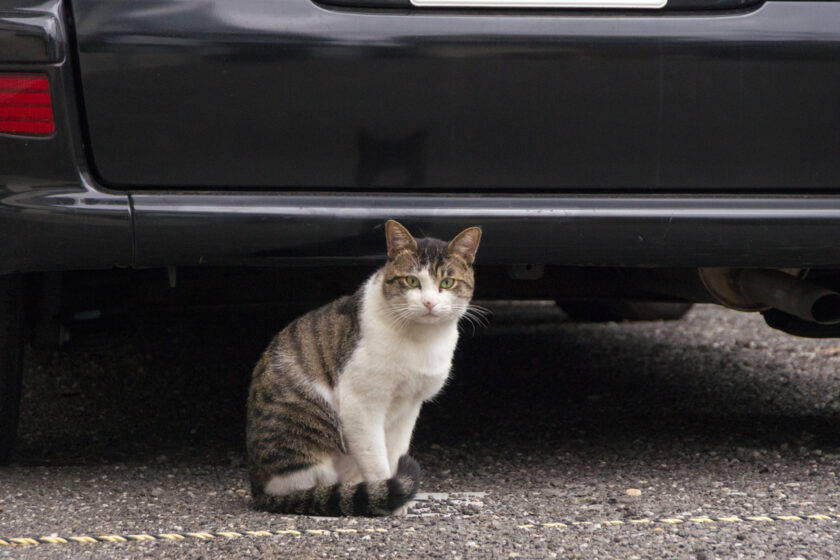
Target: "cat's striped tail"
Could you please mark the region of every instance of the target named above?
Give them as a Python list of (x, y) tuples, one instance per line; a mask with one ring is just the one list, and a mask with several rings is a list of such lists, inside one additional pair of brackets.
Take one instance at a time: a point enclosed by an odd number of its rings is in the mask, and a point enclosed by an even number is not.
[(329, 486), (318, 486), (281, 496), (262, 494), (254, 497), (254, 504), (257, 509), (275, 513), (280, 513), (331, 516), (382, 516), (390, 514), (410, 501), (416, 494), (419, 486), (420, 470), (418, 465), (409, 455), (402, 455), (399, 460), (396, 474), (388, 480), (350, 484), (339, 483)]

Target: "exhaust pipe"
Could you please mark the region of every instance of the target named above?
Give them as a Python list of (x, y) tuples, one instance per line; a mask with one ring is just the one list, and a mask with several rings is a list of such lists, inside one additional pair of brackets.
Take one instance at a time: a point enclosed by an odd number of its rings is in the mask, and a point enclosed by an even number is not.
[(840, 294), (785, 272), (776, 270), (714, 268), (700, 268), (699, 272), (704, 284), (711, 295), (722, 304), (736, 309), (757, 311), (774, 308), (809, 322), (827, 325), (840, 323)]
[(812, 283), (775, 270), (754, 270), (746, 269), (739, 272), (738, 279), (742, 293), (748, 294), (750, 298), (763, 302), (772, 307), (805, 320), (821, 324), (831, 324), (840, 323), (840, 294)]

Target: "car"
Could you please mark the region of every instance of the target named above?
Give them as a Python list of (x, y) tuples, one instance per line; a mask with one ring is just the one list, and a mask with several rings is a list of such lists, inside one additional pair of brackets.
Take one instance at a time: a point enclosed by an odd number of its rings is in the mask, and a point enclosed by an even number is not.
[(28, 344), (56, 345), (71, 322), (155, 300), (256, 302), (291, 289), (297, 298), (333, 298), (383, 257), (382, 228), (386, 219), (398, 219), (416, 233), (446, 237), (471, 224), (483, 226), (478, 296), (556, 300), (575, 318), (598, 320), (677, 318), (694, 302), (713, 302), (748, 311), (761, 311), (770, 325), (801, 336), (840, 335), (840, 72), (840, 1), (714, 0), (0, 0), (0, 379), (0, 460), (8, 460), (19, 410), (21, 349)]

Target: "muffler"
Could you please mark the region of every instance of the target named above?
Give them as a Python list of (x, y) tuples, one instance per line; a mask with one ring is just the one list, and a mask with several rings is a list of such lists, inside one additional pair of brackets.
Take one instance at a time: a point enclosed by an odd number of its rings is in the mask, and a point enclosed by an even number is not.
[(705, 287), (716, 300), (725, 306), (744, 311), (763, 311), (770, 308), (774, 308), (807, 321), (820, 324), (833, 324), (840, 323), (840, 294), (803, 279), (800, 270), (793, 269), (777, 270), (718, 268), (699, 268), (698, 272)]

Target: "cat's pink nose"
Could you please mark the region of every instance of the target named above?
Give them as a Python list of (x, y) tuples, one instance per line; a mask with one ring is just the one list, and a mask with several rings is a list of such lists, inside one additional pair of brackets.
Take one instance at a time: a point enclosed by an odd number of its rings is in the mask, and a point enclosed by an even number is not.
[(436, 303), (429, 301), (425, 301), (424, 303), (425, 307), (429, 310), (432, 310), (436, 305)]

